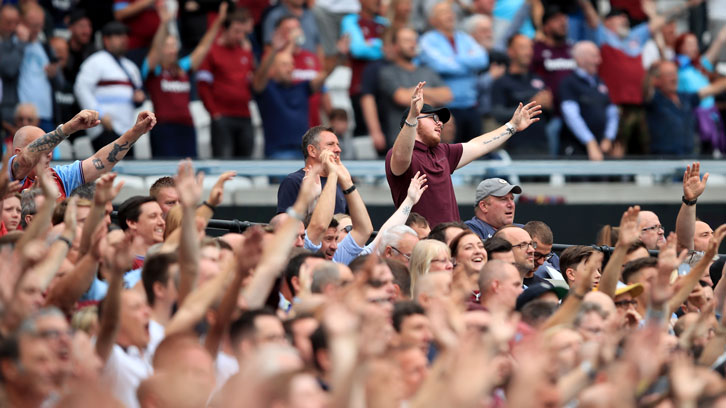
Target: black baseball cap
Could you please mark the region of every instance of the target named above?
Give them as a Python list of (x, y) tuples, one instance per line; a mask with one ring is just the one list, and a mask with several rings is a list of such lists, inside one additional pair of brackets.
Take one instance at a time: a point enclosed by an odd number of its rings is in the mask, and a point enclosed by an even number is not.
[(128, 34), (128, 27), (122, 23), (118, 21), (110, 21), (102, 28), (101, 32), (103, 37), (115, 35), (121, 35)]
[[(421, 114), (438, 114), (439, 119), (442, 123), (446, 123), (450, 118), (451, 114), (449, 110), (445, 107), (441, 108), (434, 108), (428, 104), (424, 104), (421, 110)], [(406, 120), (410, 111), (410, 106), (404, 112), (402, 116), (399, 124), (401, 129), (403, 127)]]
[(560, 300), (564, 298), (568, 292), (567, 288), (557, 287), (547, 281), (540, 281), (528, 287), (519, 295), (516, 301), (516, 310), (521, 310), (528, 302), (535, 300), (547, 292), (554, 292)]
[(76, 8), (71, 13), (70, 12), (68, 26), (72, 25), (78, 21), (88, 17), (84, 9), (80, 8)]

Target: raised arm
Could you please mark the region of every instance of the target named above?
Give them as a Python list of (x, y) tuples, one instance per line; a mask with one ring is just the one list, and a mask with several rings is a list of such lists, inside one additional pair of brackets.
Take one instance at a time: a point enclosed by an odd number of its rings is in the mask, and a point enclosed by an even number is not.
[(542, 327), (542, 330), (559, 325), (564, 325), (572, 323), (583, 300), (585, 295), (592, 289), (592, 277), (597, 268), (597, 262), (596, 257), (591, 254), (585, 262), (585, 268), (583, 268), (577, 273), (574, 286), (570, 291), (570, 293), (557, 311), (550, 318), (546, 320)]
[[(696, 202), (705, 189), (709, 174), (705, 173), (702, 179), (700, 176), (700, 162), (695, 162), (689, 166), (688, 165), (683, 177), (683, 201), (677, 216), (676, 223), (676, 232), (678, 240), (678, 250), (684, 249), (693, 250), (694, 246), (694, 242), (696, 215)], [(685, 201), (689, 201), (688, 205)]]
[(199, 263), (199, 246), (195, 211), (201, 197), (204, 173), (200, 173), (195, 177), (191, 161), (187, 159), (180, 163), (175, 183), (179, 198), (179, 202), (182, 207), (181, 234), (180, 239), (179, 254), (180, 277), (178, 303), (182, 304), (186, 296), (191, 292), (198, 273)]
[(82, 166), (83, 172), (86, 182), (94, 181), (103, 174), (110, 172), (117, 163), (124, 158), (128, 151), (142, 135), (150, 131), (156, 125), (156, 118), (153, 112), (148, 111), (144, 111), (138, 114), (137, 120), (134, 126), (113, 142), (107, 145), (101, 149), (92, 156), (82, 161)]
[(57, 129), (46, 134), (37, 139), (20, 149), (16, 149), (16, 156), (12, 162), (12, 178), (15, 180), (22, 180), (26, 178), (41, 160), (42, 157), (51, 153), (56, 146), (57, 146), (69, 136), (77, 131), (86, 129), (99, 125), (98, 112), (90, 110), (83, 110), (76, 115), (69, 121), (61, 125)]
[(424, 103), (423, 92), (425, 81), (418, 83), (411, 96), (410, 109), (404, 125), (401, 129), (396, 139), (392, 148), (391, 162), (390, 164), (392, 173), (397, 176), (401, 175), (407, 171), (411, 163), (415, 139), (416, 139), (416, 129), (418, 122), (417, 118), (419, 115)]
[(703, 55), (711, 64), (715, 65), (718, 59), (720, 53), (726, 43), (726, 25), (720, 31), (707, 50)]
[(421, 197), (424, 191), (428, 188), (426, 175), (419, 172), (417, 172), (411, 180), (407, 193), (407, 196), (398, 208), (380, 228), (376, 236), (371, 244), (374, 252), (385, 231), (395, 226), (403, 225), (406, 221), (411, 212), (413, 206), (417, 204)]
[(636, 242), (639, 236), (639, 232), (637, 220), (640, 209), (639, 205), (628, 208), (621, 218), (620, 227), (620, 231), (615, 248), (603, 270), (601, 278), (598, 285), (598, 291), (614, 298), (618, 281), (620, 278), (623, 262), (628, 249), (632, 244)]
[(114, 18), (117, 20), (123, 20), (135, 16), (149, 8), (153, 5), (156, 0), (141, 0), (127, 3), (126, 7), (114, 11)]
[(508, 123), (493, 131), (482, 135), (462, 144), (463, 150), (457, 169), (462, 167), (474, 160), (496, 149), (517, 132), (522, 131), (529, 127), (531, 124), (540, 120), (537, 116), (541, 114), (541, 106), (536, 104), (535, 100), (523, 106), (521, 102)]
[(227, 15), (228, 3), (224, 1), (220, 3), (218, 16), (202, 38), (191, 54), (191, 69), (196, 70), (201, 65), (210, 49), (217, 34)]
[(260, 259), (263, 249), (262, 245), (264, 233), (258, 225), (245, 231), (244, 238), (241, 247), (235, 249), (235, 253), (237, 261), (236, 266), (236, 272), (233, 280), (227, 289), (218, 307), (215, 322), (208, 332), (204, 344), (208, 352), (215, 358), (218, 353), (218, 348), (223, 336), (227, 329), (233, 314), (237, 308), (238, 300), (243, 280), (253, 271)]
[(327, 171), (328, 175), (326, 183), (316, 204), (306, 231), (309, 240), (315, 245), (319, 245), (334, 215), (336, 198), (339, 168), (335, 163), (335, 158), (333, 153), (326, 150), (321, 153), (321, 160)]
[(315, 197), (315, 179), (319, 176), (319, 166), (315, 166), (308, 171), (308, 175), (304, 178), (297, 198), (292, 207), (295, 217), (290, 217), (283, 222), (264, 249), (261, 260), (253, 275), (252, 281), (242, 292), (249, 308), (253, 309), (261, 307), (267, 298), (274, 283), (287, 262), (288, 257), (297, 236), (299, 221), (301, 221), (308, 207)]
[(173, 14), (169, 12), (168, 8), (165, 4), (161, 4), (157, 10), (160, 18), (160, 22), (152, 41), (149, 51), (146, 57), (146, 61), (148, 72), (152, 72), (161, 61), (161, 56), (165, 41), (169, 33), (168, 28), (169, 24), (173, 18)]
[[(711, 263), (714, 256), (716, 255), (721, 242), (726, 234), (726, 223), (717, 228), (710, 240), (706, 251), (701, 260), (692, 267), (690, 271), (682, 280), (682, 285), (668, 303), (669, 312), (675, 312), (686, 300), (703, 275), (707, 268)], [(686, 251), (681, 252), (680, 261), (676, 266), (682, 262), (685, 257)]]
[(58, 238), (51, 244), (48, 252), (42, 261), (33, 268), (31, 272), (36, 274), (40, 277), (41, 283), (41, 288), (45, 291), (53, 279), (70, 249), (75, 238), (76, 234), (77, 206), (76, 208), (77, 197), (74, 196), (69, 199), (65, 212), (64, 221), (64, 229)]
[(291, 44), (289, 40), (285, 38), (279, 33), (273, 37), (272, 44), (269, 51), (262, 61), (259, 67), (255, 72), (253, 77), (252, 86), (253, 92), (260, 93), (264, 91), (270, 78), (270, 70), (275, 61), (276, 56), (281, 52), (284, 52)]
[(352, 187), (353, 191), (345, 195), (351, 217), (352, 229), (349, 233), (360, 247), (365, 245), (373, 230), (372, 223), (366, 207), (359, 192), (353, 183), (352, 179), (348, 171), (338, 158), (337, 160), (338, 172), (338, 182), (341, 188), (344, 192), (349, 191)]
[(120, 324), (120, 299), (123, 288), (123, 274), (131, 268), (133, 256), (130, 252), (130, 244), (129, 239), (123, 236), (123, 232), (119, 231), (115, 231), (108, 236), (108, 247), (104, 257), (104, 265), (110, 269), (110, 277), (108, 291), (104, 301), (104, 305), (100, 319), (100, 328), (96, 343), (96, 352), (104, 364), (108, 359), (115, 343)]
[(592, 5), (589, 0), (577, 0), (582, 10), (587, 24), (591, 29), (595, 29), (601, 24), (601, 20), (599, 15), (595, 9)]
[(29, 226), (24, 232), (22, 236), (15, 246), (17, 252), (22, 254), (23, 248), (33, 240), (42, 236), (50, 226), (53, 213), (58, 195), (58, 189), (55, 183), (51, 178), (47, 171), (41, 168), (41, 166), (37, 166), (36, 171), (38, 175), (39, 184), (43, 192), (45, 199)]

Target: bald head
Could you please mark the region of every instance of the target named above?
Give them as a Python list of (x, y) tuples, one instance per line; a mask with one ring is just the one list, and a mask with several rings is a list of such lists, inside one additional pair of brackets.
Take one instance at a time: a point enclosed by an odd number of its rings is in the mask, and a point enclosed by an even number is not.
[(590, 75), (595, 75), (598, 71), (599, 66), (601, 62), (601, 58), (599, 49), (592, 41), (580, 41), (573, 46), (572, 54), (578, 67), (582, 69)]
[(513, 273), (518, 273), (517, 269), (510, 263), (500, 260), (494, 259), (496, 260), (489, 260), (482, 269), (479, 276), (479, 287), (482, 292), (491, 285), (490, 284), (496, 280), (500, 281), (505, 279)]
[(641, 211), (638, 216), (638, 227), (640, 231), (639, 238), (645, 245), (647, 249), (652, 250), (657, 249), (665, 243), (664, 230), (657, 215), (651, 211)]
[(45, 134), (43, 130), (38, 127), (34, 126), (24, 126), (19, 129), (15, 134), (13, 140), (13, 149), (16, 154), (25, 147), (31, 143)]

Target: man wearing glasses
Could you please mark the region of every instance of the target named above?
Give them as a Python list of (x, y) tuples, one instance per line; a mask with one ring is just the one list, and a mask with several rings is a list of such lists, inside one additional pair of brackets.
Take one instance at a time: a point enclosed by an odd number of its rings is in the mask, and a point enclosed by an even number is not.
[(494, 236), (502, 238), (506, 240), (512, 244), (512, 250), (515, 260), (515, 265), (523, 278), (524, 288), (546, 280), (534, 274), (535, 268), (534, 255), (537, 248), (537, 242), (533, 240), (527, 231), (520, 227), (512, 225), (508, 225), (499, 230)]
[(441, 143), (441, 133), (444, 125), (450, 118), (450, 111), (445, 108), (435, 109), (423, 101), (423, 88), (426, 82), (420, 82), (413, 92), (410, 106), (404, 113), (400, 121), (400, 131), (392, 148), (387, 154), (385, 163), (387, 179), (394, 203), (398, 207), (406, 197), (411, 178), (418, 172), (425, 174), (428, 180), (428, 191), (412, 209), (427, 219), (430, 225), (434, 226), (440, 223), (460, 220), (458, 208), (450, 176), (455, 170), (496, 149), (518, 131), (522, 131), (538, 120), (537, 116), (541, 113), (540, 106), (533, 101), (524, 106), (520, 104), (509, 122), (494, 131), (476, 137), (467, 142), (454, 144)]

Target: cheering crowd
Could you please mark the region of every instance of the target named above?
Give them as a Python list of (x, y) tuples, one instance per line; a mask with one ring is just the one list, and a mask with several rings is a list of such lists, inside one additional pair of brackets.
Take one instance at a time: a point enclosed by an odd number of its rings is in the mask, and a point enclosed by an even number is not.
[[(447, 107), (452, 115), (443, 137), (446, 142), (465, 142), (506, 122), (519, 102), (539, 101), (543, 111), (540, 121), (501, 147), (513, 158), (580, 157), (598, 160), (635, 155), (667, 156), (720, 155), (726, 151), (723, 114), (726, 7), (718, 1), (590, 0), (132, 0), (4, 0), (0, 10), (1, 132), (8, 141), (22, 125), (35, 125), (48, 132), (83, 108), (99, 111), (102, 126), (75, 134), (71, 141), (88, 136), (95, 151), (108, 144), (133, 125), (136, 109), (149, 100), (159, 122), (150, 135), (152, 158), (197, 158), (197, 132), (205, 115), (191, 114), (190, 101), (200, 100), (210, 119), (211, 155), (215, 158), (250, 158), (255, 150), (255, 111), (261, 120), (265, 158), (300, 159), (299, 138), (310, 127), (329, 123), (338, 137), (367, 136), (382, 159), (392, 147), (398, 132), (398, 118), (408, 105), (407, 98), (418, 82), (427, 81), (426, 99), (434, 107)], [(331, 74), (340, 66), (349, 66), (350, 80), (338, 74), (333, 90), (324, 85)]]
[(191, 160), (181, 161), (176, 175), (158, 178), (146, 196), (133, 196), (120, 203), (112, 220), (112, 201), (124, 187), (112, 171), (141, 135), (159, 125), (154, 112), (140, 112), (135, 124), (92, 156), (67, 165), (49, 167), (53, 149), (71, 135), (103, 126), (101, 113), (85, 109), (49, 133), (33, 126), (20, 127), (2, 160), (0, 191), (3, 199), (0, 252), (0, 406), (17, 407), (506, 407), (565, 406), (592, 407), (669, 406), (722, 406), (726, 401), (726, 281), (717, 251), (726, 234), (726, 223), (714, 229), (697, 218), (697, 203), (709, 180), (696, 161), (685, 171), (676, 231), (666, 235), (657, 214), (629, 206), (618, 225), (604, 226), (596, 245), (575, 245), (555, 255), (551, 228), (541, 221), (517, 219), (515, 197), (523, 188), (498, 178), (482, 180), (476, 190), (475, 217), (461, 222), (450, 174), (539, 123), (543, 107), (535, 102), (517, 105), (504, 125), (461, 144), (442, 143), (444, 125), (456, 116), (448, 109), (425, 105), (426, 82), (419, 82), (408, 96), (408, 106), (399, 118), (399, 130), (384, 164), (396, 210), (376, 233), (361, 193), (343, 163), (339, 141), (332, 128), (313, 126), (301, 138), (304, 167), (284, 178), (278, 192), (278, 214), (263, 225), (216, 237), (206, 236), (206, 225), (223, 199), (225, 182), (234, 178), (235, 172), (222, 173), (208, 197), (202, 197), (203, 173), (195, 174)]

